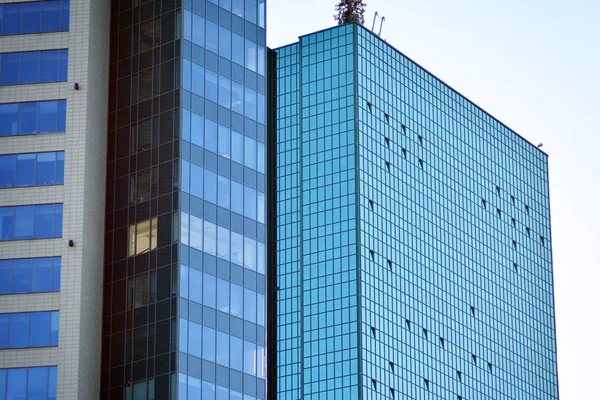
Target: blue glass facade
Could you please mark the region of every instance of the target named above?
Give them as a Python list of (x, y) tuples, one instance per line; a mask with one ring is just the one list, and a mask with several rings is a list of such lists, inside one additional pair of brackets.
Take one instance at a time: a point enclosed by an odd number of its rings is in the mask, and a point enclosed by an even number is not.
[[(108, 167), (105, 311), (103, 354), (103, 399), (218, 399), (253, 400), (266, 398), (266, 52), (265, 0), (162, 0), (147, 4), (115, 3), (112, 14), (119, 23), (113, 25), (110, 119)], [(134, 314), (131, 327), (123, 324), (130, 312)]]
[(440, 398), (449, 399), (510, 398), (558, 399), (547, 159), (546, 155), (360, 25), (347, 25), (301, 37), (299, 43), (275, 50), (271, 73), (275, 105), (271, 141), (273, 172), (270, 176), (276, 212), (270, 271), (276, 276), (276, 296), (271, 303), (278, 324), (270, 340), (271, 370), (278, 378), (270, 387), (282, 399), (348, 399)]
[(0, 369), (0, 399), (45, 400), (56, 400), (57, 396), (57, 366), (45, 366), (43, 367), (17, 368), (7, 369)]
[(46, 0), (18, 3), (0, 4), (0, 35), (11, 35), (41, 33), (60, 32), (69, 30), (70, 10), (70, 0)]

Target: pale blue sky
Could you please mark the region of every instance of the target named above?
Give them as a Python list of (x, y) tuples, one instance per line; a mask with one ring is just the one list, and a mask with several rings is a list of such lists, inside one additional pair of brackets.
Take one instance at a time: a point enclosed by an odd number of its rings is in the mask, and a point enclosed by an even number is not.
[[(600, 399), (596, 385), (600, 376), (600, 214), (600, 34), (600, 0), (367, 0), (366, 26), (371, 26), (375, 10), (387, 18), (381, 36), (397, 48), (530, 141), (544, 144), (543, 149), (550, 155), (550, 169), (554, 267), (559, 359), (559, 381), (562, 400)], [(276, 47), (297, 41), (298, 36), (332, 26), (335, 0), (268, 0), (268, 46)]]

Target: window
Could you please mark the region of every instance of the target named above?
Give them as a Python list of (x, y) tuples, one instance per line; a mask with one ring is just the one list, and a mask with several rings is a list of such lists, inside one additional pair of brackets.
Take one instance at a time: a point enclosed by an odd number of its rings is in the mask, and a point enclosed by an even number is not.
[(0, 369), (0, 398), (1, 399), (40, 400), (52, 400), (56, 399), (57, 375), (57, 366), (51, 366), (49, 367), (36, 367), (24, 368)]
[(390, 361), (389, 364), (390, 369), (392, 372), (393, 373), (395, 369), (395, 365), (394, 362)]
[(518, 264), (517, 262), (513, 262), (513, 267), (516, 273), (517, 271), (518, 273)]
[(0, 314), (0, 349), (32, 348), (37, 347), (49, 347), (58, 346), (59, 311), (50, 311), (46, 312), (19, 313), (5, 314)]
[(388, 148), (390, 147), (390, 139), (387, 137), (385, 137), (385, 143)]
[(442, 348), (445, 348), (445, 339), (441, 337), (439, 339), (440, 341), (440, 345), (441, 343)]
[(372, 379), (371, 382), (372, 382), (372, 386), (373, 390), (375, 390), (376, 392), (377, 388), (377, 381), (374, 379)]
[(57, 133), (63, 133), (66, 129), (66, 100), (54, 100), (50, 101), (0, 104), (0, 136), (8, 136), (38, 134)]
[(475, 308), (476, 307), (472, 306), (470, 308), (472, 316), (475, 316)]
[(472, 359), (474, 364), (478, 363), (477, 362), (477, 356), (474, 354), (472, 354)]
[(0, 35), (7, 35), (26, 34), (56, 32), (65, 31), (69, 31), (69, 12), (70, 0), (47, 0), (34, 2), (16, 3), (0, 5)]
[(33, 293), (60, 291), (60, 283), (61, 257), (44, 257), (46, 258), (18, 259), (0, 260), (0, 294)]
[(371, 328), (371, 334), (374, 339), (376, 336), (376, 328), (373, 326), (369, 327)]
[(423, 143), (423, 137), (422, 135), (418, 135), (418, 139), (420, 144), (422, 145)]
[(403, 156), (406, 160), (407, 156), (407, 149), (403, 148), (402, 149)]
[(491, 374), (492, 371), (493, 373), (493, 367), (491, 362), (488, 362), (488, 368)]
[(129, 257), (133, 256), (157, 249), (157, 237), (158, 225), (157, 218), (153, 218), (152, 220), (143, 221), (129, 227)]
[(386, 123), (389, 123), (390, 122), (390, 118), (389, 114), (385, 113), (384, 115)]
[(372, 105), (371, 103), (367, 101), (367, 106), (370, 113), (372, 110)]
[(430, 383), (428, 379), (424, 379), (424, 383), (427, 390), (429, 390), (429, 383)]
[(407, 328), (410, 330), (411, 328), (411, 324), (410, 320), (407, 319), (405, 320)]
[(462, 383), (462, 375), (461, 371), (458, 371), (457, 369), (457, 376), (460, 382), (461, 381)]
[(421, 159), (417, 160), (419, 161), (419, 164), (422, 169), (424, 165), (424, 161)]
[(22, 187), (29, 186), (59, 185), (64, 183), (64, 152), (50, 152), (46, 153), (17, 154), (7, 155), (0, 155), (0, 188)]
[(0, 86), (23, 84), (33, 84), (55, 82), (63, 82), (67, 81), (68, 66), (68, 49), (61, 49), (57, 50), (52, 50), (25, 52), (0, 53)]
[(0, 241), (37, 239), (57, 238), (62, 236), (62, 224), (63, 204), (44, 204), (42, 205), (37, 205), (6, 207), (0, 207)]
[(428, 330), (424, 328), (423, 329), (423, 335), (425, 339), (428, 339)]

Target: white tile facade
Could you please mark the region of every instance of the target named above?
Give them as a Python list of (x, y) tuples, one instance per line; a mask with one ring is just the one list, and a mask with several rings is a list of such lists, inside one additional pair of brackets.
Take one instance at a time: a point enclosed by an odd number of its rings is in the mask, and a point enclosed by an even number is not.
[[(58, 399), (98, 399), (100, 390), (100, 366), (102, 310), (105, 194), (110, 7), (110, 0), (70, 0), (70, 32), (0, 37), (0, 52), (69, 48), (68, 82), (0, 87), (0, 103), (62, 99), (67, 99), (67, 122), (65, 134), (58, 134), (0, 138), (0, 154), (7, 154), (61, 150), (65, 151), (65, 186), (6, 189), (0, 190), (0, 206), (43, 203), (64, 203), (63, 228), (63, 239), (0, 242), (0, 259), (51, 256), (62, 256), (61, 293), (53, 293), (0, 296), (0, 313), (28, 311), (60, 310), (59, 348), (11, 350), (0, 351), (0, 368), (49, 365), (58, 365)], [(80, 83), (80, 91), (74, 90), (74, 82)], [(14, 0), (0, 0), (0, 3), (14, 3)], [(70, 239), (76, 243), (71, 249), (68, 245)]]

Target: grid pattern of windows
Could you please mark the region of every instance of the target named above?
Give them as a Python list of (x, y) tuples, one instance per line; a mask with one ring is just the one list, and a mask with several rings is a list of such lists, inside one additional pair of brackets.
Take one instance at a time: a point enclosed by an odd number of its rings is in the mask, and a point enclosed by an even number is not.
[(475, 399), (484, 398), (558, 398), (556, 368), (551, 255), (549, 243), (543, 244), (537, 237), (550, 238), (547, 158), (541, 152), (365, 29), (357, 27), (358, 49), (358, 128), (360, 163), (360, 239), (363, 399), (394, 399), (394, 393), (413, 398)]
[(53, 311), (51, 312), (17, 313), (7, 314), (0, 314), (0, 349), (6, 349), (29, 348), (58, 346), (59, 311)]
[[(358, 398), (371, 400), (403, 398), (477, 399), (482, 398), (531, 398), (558, 399), (547, 162), (546, 155), (360, 25), (346, 25), (301, 37), (299, 45), (277, 49), (277, 63), (271, 74), (277, 87), (276, 160), (272, 180), (277, 192), (277, 265), (271, 269), (277, 273), (277, 334), (269, 342), (282, 352), (270, 350), (277, 359), (277, 398)], [(290, 224), (300, 224), (300, 261), (296, 280), (288, 258)], [(300, 171), (297, 185), (289, 163), (297, 153)], [(293, 349), (296, 333), (302, 349), (297, 369)], [(300, 189), (299, 213), (294, 214), (294, 185)], [(295, 106), (294, 77), (298, 77), (299, 104)], [(295, 145), (295, 117), (299, 122), (300, 143)], [(297, 74), (289, 68), (297, 63)], [(296, 309), (302, 316), (294, 320)]]
[(0, 260), (0, 294), (36, 293), (45, 292), (59, 291), (60, 287), (61, 257), (43, 257), (45, 258), (22, 259), (14, 259)]
[(56, 400), (57, 382), (57, 366), (50, 366), (48, 367), (36, 367), (24, 368), (0, 369), (0, 400), (11, 400), (15, 399), (24, 400)]
[(35, 186), (60, 185), (64, 183), (64, 152), (47, 152), (43, 153), (14, 154), (10, 155), (0, 155), (0, 189), (5, 188)]
[(59, 32), (69, 30), (69, 22), (70, 0), (47, 0), (40, 1), (17, 3), (0, 4), (0, 35), (8, 35), (25, 34)]
[(0, 53), (0, 86), (24, 84), (33, 84), (57, 82), (63, 82), (67, 81), (68, 69), (68, 49), (60, 49), (56, 50), (50, 50), (23, 52)]
[(265, 197), (266, 83), (265, 0), (220, 0), (192, 1), (182, 1), (182, 69), (181, 186), (181, 244), (179, 346), (179, 398), (223, 398), (264, 399), (266, 395), (265, 367), (266, 271), (266, 210)]
[(48, 101), (0, 104), (0, 137), (7, 136), (39, 134), (54, 133), (64, 133), (66, 130), (66, 100), (54, 100)]
[(38, 239), (57, 238), (62, 236), (62, 228), (63, 204), (42, 204), (38, 205), (0, 207), (0, 241)]

